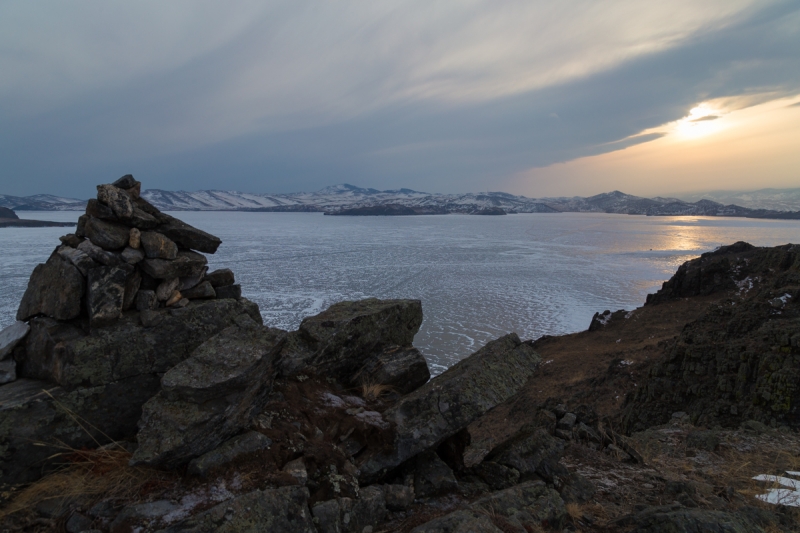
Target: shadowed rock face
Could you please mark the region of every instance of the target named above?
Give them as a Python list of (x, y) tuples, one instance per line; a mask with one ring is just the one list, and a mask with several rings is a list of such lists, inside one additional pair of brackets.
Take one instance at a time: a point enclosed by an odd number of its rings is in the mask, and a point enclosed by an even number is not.
[(126, 313), (123, 318), (105, 327), (94, 328), (88, 334), (79, 326), (44, 318), (37, 318), (31, 321), (31, 332), (27, 337), (25, 354), (18, 360), (20, 376), (48, 380), (71, 390), (81, 387), (97, 386), (143, 374), (163, 373), (189, 356), (195, 348), (214, 335), (236, 323), (236, 318), (243, 314), (260, 323), (261, 317), (257, 305), (249, 301), (228, 299), (195, 302), (182, 309), (154, 311), (150, 328), (143, 326), (137, 313)]
[(263, 327), (245, 316), (238, 320), (239, 325), (229, 327), (199, 346), (189, 358), (167, 371), (162, 378), (162, 391), (145, 404), (137, 438), (139, 445), (132, 459), (133, 464), (159, 465), (173, 468), (212, 450), (247, 425), (253, 413), (262, 407), (270, 391), (275, 372), (274, 363), (286, 336), (284, 331)]
[(82, 300), (86, 287), (86, 283), (78, 268), (58, 255), (53, 253), (46, 263), (38, 265), (33, 272), (17, 313), (17, 320), (27, 320), (36, 315), (40, 314), (60, 320), (71, 320), (81, 315)]
[(490, 409), (501, 403), (519, 390), (538, 367), (541, 358), (528, 344), (522, 343), (516, 334), (510, 334), (489, 343), (480, 350), (405, 397), (384, 413), (384, 418), (394, 423), (396, 434), (393, 451), (389, 453), (375, 452), (362, 459), (360, 466), (362, 482), (371, 482), (423, 451), (431, 448), (453, 435)]

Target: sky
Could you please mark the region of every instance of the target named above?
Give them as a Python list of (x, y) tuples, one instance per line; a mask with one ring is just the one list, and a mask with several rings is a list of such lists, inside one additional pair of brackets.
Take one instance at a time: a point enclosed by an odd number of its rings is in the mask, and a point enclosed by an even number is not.
[(45, 193), (82, 198), (94, 196), (94, 187), (130, 172), (149, 189), (182, 190), (218, 189), (268, 193), (311, 191), (342, 182), (366, 187), (448, 193), (502, 191), (534, 197), (588, 195), (617, 190), (648, 197), (706, 190), (800, 187), (800, 2), (793, 0), (677, 0), (645, 3), (639, 0), (479, 1), (229, 1), (180, 0), (135, 2), (18, 0), (0, 3), (0, 194), (25, 195)]

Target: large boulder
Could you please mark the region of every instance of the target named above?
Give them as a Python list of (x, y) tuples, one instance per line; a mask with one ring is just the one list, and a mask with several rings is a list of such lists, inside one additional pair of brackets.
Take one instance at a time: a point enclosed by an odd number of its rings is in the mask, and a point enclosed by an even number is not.
[(66, 448), (79, 449), (108, 443), (109, 439), (120, 440), (131, 439), (135, 434), (143, 403), (159, 390), (159, 377), (154, 374), (145, 374), (99, 386), (69, 391), (50, 383), (37, 380), (21, 379), (0, 387), (0, 481), (0, 490), (6, 491), (11, 486), (34, 481), (64, 462), (61, 456)]
[(69, 261), (57, 254), (52, 254), (46, 263), (37, 265), (33, 271), (17, 312), (17, 320), (25, 321), (36, 315), (43, 315), (60, 320), (68, 320), (76, 318), (81, 314), (82, 301), (86, 286), (85, 280), (78, 268)]
[(178, 466), (213, 449), (247, 425), (253, 413), (262, 408), (271, 389), (275, 371), (275, 360), (286, 338), (285, 331), (265, 327), (248, 318), (240, 317), (237, 325), (227, 328), (198, 347), (189, 358), (167, 371), (162, 378), (162, 391), (144, 405), (138, 440), (139, 445), (132, 459), (132, 464), (160, 465), (170, 468)]
[(261, 491), (257, 490), (226, 501), (185, 521), (165, 529), (161, 533), (254, 533), (258, 532), (283, 533), (317, 533), (307, 503), (309, 496), (308, 489), (294, 486)]
[(376, 480), (402, 463), (425, 450), (433, 448), (465, 427), (484, 413), (518, 392), (537, 368), (541, 359), (529, 344), (521, 342), (517, 335), (512, 333), (489, 343), (480, 350), (405, 397), (384, 413), (384, 418), (395, 425), (395, 436), (392, 451), (373, 449), (364, 454), (360, 461), (361, 481), (368, 482)]
[(564, 452), (564, 441), (551, 436), (545, 429), (527, 425), (507, 441), (498, 446), (487, 456), (486, 461), (495, 463), (506, 467), (515, 469), (523, 479), (536, 475), (552, 482), (554, 472), (560, 471), (559, 462)]
[(158, 258), (171, 260), (177, 258), (178, 249), (177, 245), (171, 240), (162, 234), (154, 231), (146, 231), (140, 233), (140, 241), (147, 258)]
[(140, 264), (143, 271), (150, 276), (156, 279), (166, 279), (192, 277), (205, 272), (207, 260), (203, 255), (189, 251), (180, 251), (173, 260), (158, 258), (150, 258), (143, 260)]
[(349, 384), (371, 356), (377, 355), (390, 346), (410, 347), (414, 337), (422, 322), (422, 309), (420, 300), (381, 300), (372, 298), (353, 302), (347, 301), (338, 303), (321, 313), (303, 320), (298, 330), (292, 333), (281, 355), (280, 370), (285, 375), (290, 375), (307, 368), (338, 379)]
[(200, 344), (229, 326), (236, 324), (236, 319), (244, 314), (258, 322), (262, 320), (257, 305), (245, 299), (196, 301), (181, 309), (162, 309), (150, 312), (148, 327), (142, 325), (142, 319), (137, 312), (124, 313), (121, 318), (108, 326), (93, 328), (89, 334), (75, 325), (44, 318), (36, 318), (30, 322), (32, 332), (27, 336), (24, 356), (18, 362), (20, 376), (52, 381), (69, 390), (100, 385), (144, 374), (162, 374), (188, 357)]

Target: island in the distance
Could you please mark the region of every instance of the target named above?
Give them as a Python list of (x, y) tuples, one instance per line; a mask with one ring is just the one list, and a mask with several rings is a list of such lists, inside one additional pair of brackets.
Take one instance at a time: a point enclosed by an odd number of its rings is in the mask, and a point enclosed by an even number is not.
[(11, 209), (2, 207), (0, 207), (0, 228), (7, 227), (67, 227), (76, 225), (72, 222), (62, 222), (46, 221), (23, 219), (19, 219), (18, 215)]

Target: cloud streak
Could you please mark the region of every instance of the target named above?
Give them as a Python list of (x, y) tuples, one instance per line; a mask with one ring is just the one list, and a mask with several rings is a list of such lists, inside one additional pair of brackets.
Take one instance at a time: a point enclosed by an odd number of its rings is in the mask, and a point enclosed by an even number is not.
[(771, 98), (800, 93), (800, 61), (792, 48), (800, 35), (799, 9), (789, 2), (679, 2), (657, 7), (627, 0), (605, 3), (574, 1), (555, 4), (466, 2), (443, 7), (429, 2), (328, 4), (312, 2), (270, 3), (242, 2), (233, 9), (212, 2), (116, 5), (82, 1), (54, 8), (5, 4), (0, 9), (0, 69), (9, 74), (0, 80), (0, 116), (8, 127), (0, 134), (3, 181), (25, 179), (4, 189), (6, 193), (69, 192), (130, 170), (162, 188), (238, 188), (243, 190), (285, 192), (350, 180), (365, 186), (434, 189), (444, 192), (499, 188), (520, 171), (623, 148), (658, 137), (639, 133), (685, 116), (690, 108), (705, 99), (769, 93)]

